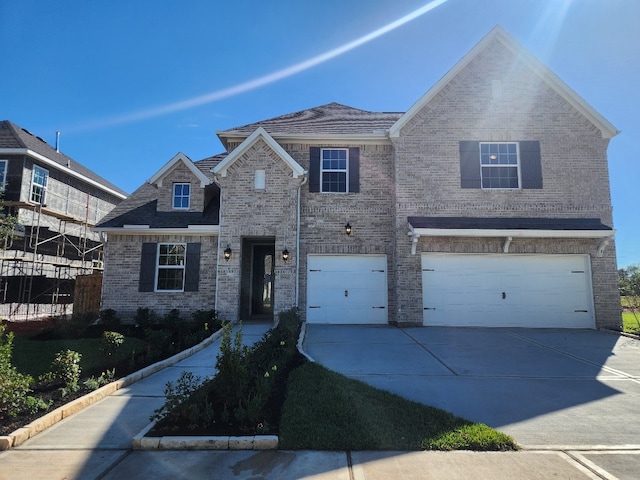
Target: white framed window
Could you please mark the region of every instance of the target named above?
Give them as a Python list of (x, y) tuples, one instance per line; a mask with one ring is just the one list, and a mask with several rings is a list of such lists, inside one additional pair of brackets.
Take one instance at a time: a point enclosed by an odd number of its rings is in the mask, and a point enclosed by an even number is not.
[(326, 193), (344, 193), (348, 192), (348, 184), (349, 186), (348, 173), (349, 150), (345, 148), (336, 149), (322, 148), (320, 154), (320, 174), (321, 192)]
[(189, 209), (190, 205), (190, 183), (174, 183), (173, 186), (173, 202), (172, 200), (173, 209)]
[(156, 291), (175, 292), (184, 292), (186, 256), (186, 243), (159, 243), (157, 252), (156, 273)]
[(40, 204), (44, 204), (46, 200), (46, 194), (49, 172), (45, 169), (36, 165), (33, 166), (31, 189), (30, 201), (36, 203)]
[(521, 184), (520, 179), (520, 171), (519, 150), (517, 142), (502, 143), (496, 142), (480, 142), (480, 161), (481, 189), (519, 189)]
[(4, 191), (6, 186), (6, 181), (8, 165), (8, 160), (0, 160), (0, 191)]
[(266, 186), (266, 174), (265, 170), (256, 170), (254, 173), (254, 189), (257, 190), (265, 190)]

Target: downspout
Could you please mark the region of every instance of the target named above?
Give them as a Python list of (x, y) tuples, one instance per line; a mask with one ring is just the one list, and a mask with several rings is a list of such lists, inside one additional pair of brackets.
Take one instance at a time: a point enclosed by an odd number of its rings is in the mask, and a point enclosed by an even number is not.
[(305, 176), (301, 184), (299, 185), (297, 195), (297, 214), (296, 237), (296, 272), (295, 279), (296, 277), (295, 292), (295, 305), (297, 309), (299, 306), (299, 280), (300, 258), (300, 228), (301, 220), (300, 222), (301, 210), (301, 187), (306, 184), (308, 180), (308, 176)]
[[(217, 245), (216, 258), (216, 274), (215, 287), (214, 304), (214, 308), (217, 312), (218, 308), (219, 282), (219, 273), (218, 263), (220, 255), (221, 232), (219, 228), (218, 233)], [(222, 215), (223, 193), (222, 188), (218, 181), (218, 178), (216, 174), (214, 174), (214, 183), (219, 187), (220, 191), (219, 218), (219, 227), (222, 223)]]

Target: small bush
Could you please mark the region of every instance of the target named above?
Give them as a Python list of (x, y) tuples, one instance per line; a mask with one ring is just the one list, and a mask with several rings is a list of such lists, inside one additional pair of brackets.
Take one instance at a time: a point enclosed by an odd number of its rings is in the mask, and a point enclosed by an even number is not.
[(144, 329), (150, 328), (158, 322), (158, 318), (156, 314), (148, 308), (139, 307), (136, 312), (134, 318), (135, 324)]
[(77, 391), (79, 387), (78, 383), (80, 379), (81, 371), (80, 363), (81, 355), (80, 353), (66, 349), (68, 350), (57, 352), (51, 365), (51, 370), (54, 380), (63, 384), (66, 391), (73, 392)]
[(14, 333), (5, 334), (6, 329), (0, 318), (0, 380), (0, 419), (6, 416), (10, 417), (14, 417), (24, 412), (32, 410), (33, 398), (28, 396), (34, 379), (30, 376), (19, 373), (11, 363), (11, 358), (13, 346)]
[(109, 331), (104, 331), (102, 338), (102, 343), (101, 348), (104, 355), (108, 360), (115, 355), (118, 350), (123, 344), (125, 339), (124, 335), (117, 332)]
[(101, 311), (99, 316), (100, 322), (106, 329), (113, 330), (117, 330), (121, 326), (121, 322), (117, 315), (115, 310), (111, 309), (106, 309)]

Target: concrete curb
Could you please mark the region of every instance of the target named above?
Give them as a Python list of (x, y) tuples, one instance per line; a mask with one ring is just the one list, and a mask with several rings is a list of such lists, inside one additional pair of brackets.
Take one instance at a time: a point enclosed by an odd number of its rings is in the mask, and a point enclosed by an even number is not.
[(18, 429), (6, 436), (0, 436), (0, 451), (9, 449), (20, 445), (29, 439), (60, 421), (76, 413), (121, 389), (141, 380), (200, 351), (214, 342), (222, 335), (222, 329), (220, 329), (198, 344), (183, 351), (173, 356), (148, 366), (140, 370), (115, 381), (55, 409), (21, 428)]
[(278, 436), (274, 435), (234, 436), (175, 436), (147, 437), (146, 434), (154, 427), (156, 422), (152, 422), (132, 439), (132, 446), (133, 450), (274, 450), (278, 449), (279, 441)]

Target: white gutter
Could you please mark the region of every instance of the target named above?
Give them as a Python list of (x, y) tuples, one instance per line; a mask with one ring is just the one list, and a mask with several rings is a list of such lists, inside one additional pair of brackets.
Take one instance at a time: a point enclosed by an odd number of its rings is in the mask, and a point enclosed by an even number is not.
[(81, 174), (50, 159), (40, 154), (29, 149), (23, 148), (25, 149), (0, 149), (0, 155), (28, 155), (41, 161), (47, 165), (94, 186), (121, 199), (127, 198), (127, 196)]
[(111, 233), (125, 235), (193, 235), (197, 236), (212, 235), (219, 235), (219, 225), (190, 225), (186, 228), (152, 228), (148, 225), (125, 225), (122, 227), (95, 227), (91, 230), (101, 233)]

